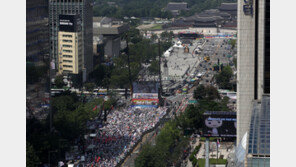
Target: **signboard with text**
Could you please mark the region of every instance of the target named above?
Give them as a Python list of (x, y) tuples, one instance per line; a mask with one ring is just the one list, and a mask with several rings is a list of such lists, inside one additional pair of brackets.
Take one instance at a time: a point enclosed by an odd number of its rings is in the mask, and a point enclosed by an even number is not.
[(202, 136), (205, 137), (236, 137), (236, 112), (224, 111), (208, 111), (203, 114), (203, 119)]
[(249, 15), (253, 16), (253, 0), (244, 0), (243, 11), (245, 15)]
[(81, 20), (79, 16), (80, 15), (59, 15), (59, 29), (60, 31), (71, 32), (75, 32), (80, 31), (81, 27)]

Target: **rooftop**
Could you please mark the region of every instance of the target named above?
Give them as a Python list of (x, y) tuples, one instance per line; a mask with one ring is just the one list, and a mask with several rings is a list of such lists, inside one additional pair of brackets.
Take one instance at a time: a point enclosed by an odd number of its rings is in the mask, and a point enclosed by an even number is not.
[(269, 156), (270, 154), (270, 96), (268, 95), (263, 95), (262, 100), (260, 101), (254, 101), (253, 112), (251, 118), (250, 129), (249, 133), (248, 148), (247, 153), (252, 155), (253, 156)]
[(185, 2), (170, 2), (169, 4), (168, 2), (166, 9), (169, 10), (188, 10), (188, 4)]
[(104, 18), (102, 17), (93, 17), (93, 22), (102, 22), (100, 21)]
[(218, 8), (221, 10), (229, 10), (236, 11), (237, 9), (237, 3), (222, 3), (220, 7)]
[(123, 21), (115, 18), (103, 17), (93, 17), (93, 31), (94, 35), (100, 35), (98, 34), (105, 35), (118, 35), (122, 33), (127, 31), (129, 29), (128, 25), (123, 23)]
[(224, 19), (220, 16), (211, 16), (206, 14), (202, 14), (200, 15), (195, 15), (185, 18), (184, 21), (188, 21), (203, 22), (213, 22)]

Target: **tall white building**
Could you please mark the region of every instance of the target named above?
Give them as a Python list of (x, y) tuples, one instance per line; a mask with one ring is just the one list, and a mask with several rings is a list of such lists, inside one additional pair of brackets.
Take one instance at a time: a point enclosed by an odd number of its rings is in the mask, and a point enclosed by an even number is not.
[(248, 130), (250, 126), (250, 122), (253, 106), (252, 100), (260, 100), (263, 94), (270, 94), (270, 47), (269, 43), (270, 39), (269, 20), (270, 16), (269, 3), (270, 0), (238, 0), (238, 42), (237, 40), (238, 48), (238, 65), (237, 88), (237, 144), (240, 142), (243, 136)]

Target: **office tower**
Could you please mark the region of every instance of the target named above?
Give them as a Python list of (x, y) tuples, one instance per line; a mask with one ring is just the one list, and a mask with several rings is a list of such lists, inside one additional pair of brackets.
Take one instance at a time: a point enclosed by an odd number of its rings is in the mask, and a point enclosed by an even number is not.
[(48, 60), (49, 49), (48, 30), (48, 0), (27, 0), (26, 3), (26, 61), (34, 64), (38, 66), (43, 65), (45, 65)]
[(238, 65), (237, 88), (237, 136), (237, 145), (238, 145), (245, 133), (249, 131), (250, 123), (253, 107), (253, 101), (255, 100), (260, 101), (264, 95), (270, 93), (270, 42), (269, 44), (270, 36), (270, 20), (269, 8), (270, 0), (238, 0)]
[[(83, 72), (84, 74), (84, 81), (88, 74), (92, 71), (93, 67), (93, 58), (92, 51), (93, 53), (92, 30), (92, 5), (91, 0), (49, 0), (49, 17), (50, 39), (50, 43), (51, 45), (50, 50), (50, 54), (52, 61), (55, 65), (55, 67), (58, 67), (58, 59), (59, 51), (58, 44), (59, 22), (59, 15), (67, 15), (76, 14), (80, 16), (81, 18), (82, 44), (82, 51), (84, 66)], [(56, 73), (57, 71), (59, 69), (56, 69)]]
[(59, 18), (59, 22), (58, 43), (58, 54), (59, 52), (58, 61), (58, 73), (61, 74), (66, 74), (70, 73), (73, 74), (77, 74), (82, 71), (83, 67), (82, 46), (82, 37), (81, 24), (81, 20), (79, 15), (60, 15)]

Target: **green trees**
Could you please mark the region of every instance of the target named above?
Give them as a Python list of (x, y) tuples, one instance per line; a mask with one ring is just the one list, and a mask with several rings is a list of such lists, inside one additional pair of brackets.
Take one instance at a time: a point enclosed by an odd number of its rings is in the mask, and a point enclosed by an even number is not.
[(135, 160), (135, 166), (138, 167), (155, 167), (157, 166), (161, 167), (165, 166), (165, 163), (161, 157), (163, 156), (157, 149), (157, 148), (149, 144), (144, 144), (146, 145), (143, 145), (142, 149), (139, 155)]
[(152, 34), (151, 39), (152, 41), (156, 41), (158, 38), (159, 37), (155, 34)]
[[(154, 166), (172, 166), (172, 164), (178, 161), (181, 156), (183, 151), (188, 147), (189, 137), (194, 131), (198, 131), (202, 128), (203, 124), (203, 113), (206, 111), (229, 111), (227, 105), (229, 98), (225, 97), (221, 100), (221, 98), (216, 88), (211, 86), (206, 86), (201, 85), (194, 91), (194, 96), (199, 102), (195, 105), (188, 105), (184, 113), (182, 113), (173, 120), (167, 122), (161, 130), (156, 139), (156, 146), (145, 145), (138, 156), (135, 161), (135, 167)], [(191, 158), (194, 164), (197, 164), (197, 160), (191, 156)], [(195, 148), (195, 152), (199, 151), (200, 146)]]
[(192, 133), (194, 130), (198, 130), (201, 126), (201, 120), (203, 112), (196, 106), (192, 105), (189, 105), (186, 109), (184, 113), (181, 113), (179, 117), (176, 118), (177, 122), (177, 125), (183, 130), (184, 134), (188, 135)]
[(108, 80), (103, 80), (106, 78), (110, 78), (111, 74), (111, 72), (112, 68), (103, 64), (99, 64), (99, 66), (98, 64), (90, 74), (90, 77), (97, 86), (102, 86), (106, 87), (108, 84)]
[(86, 90), (90, 92), (92, 92), (95, 87), (95, 84), (90, 82), (88, 83), (87, 83), (84, 85)]
[(155, 61), (152, 61), (150, 66), (148, 68), (149, 72), (154, 75), (158, 74), (159, 72), (159, 61), (157, 60), (153, 60)]
[(172, 31), (168, 32), (169, 31), (166, 31), (162, 32), (160, 36), (161, 38), (161, 40), (166, 41), (167, 41), (171, 42), (173, 37), (174, 37), (174, 35)]
[(149, 144), (144, 145), (139, 155), (136, 159), (135, 162), (135, 166), (138, 167), (145, 167), (149, 166), (154, 167), (156, 166), (161, 167), (167, 166), (176, 162), (177, 162), (180, 156), (188, 144), (189, 141), (187, 137), (182, 136), (182, 132), (177, 126), (177, 125), (176, 121), (170, 121), (166, 123), (165, 123), (164, 127), (156, 138), (156, 145), (152, 146)]
[(232, 49), (234, 49), (236, 45), (236, 41), (238, 41), (236, 39), (232, 39), (229, 41), (232, 47)]
[[(114, 59), (114, 67), (111, 73), (110, 84), (111, 87), (116, 88), (128, 88), (130, 84), (129, 82), (128, 63), (127, 59), (127, 55), (124, 54), (119, 57)], [(132, 80), (135, 80), (140, 70), (140, 62), (138, 61), (133, 61), (131, 60), (130, 66), (131, 70), (131, 74)]]
[(233, 59), (233, 62), (235, 66), (236, 69), (237, 67), (237, 58), (235, 56)]
[(56, 87), (59, 88), (64, 88), (62, 87), (66, 85), (63, 80), (63, 76), (62, 75), (58, 75), (58, 77), (57, 75), (54, 82)]
[[(51, 154), (51, 162), (56, 164), (58, 160), (62, 158), (66, 151), (68, 151), (74, 140), (80, 137), (83, 141), (83, 136), (87, 131), (86, 122), (91, 119), (97, 116), (101, 112), (102, 108), (103, 99), (96, 99), (90, 102), (83, 104), (77, 95), (67, 92), (52, 98), (53, 122), (54, 131), (51, 134), (49, 131), (49, 117), (45, 120), (38, 120), (34, 118), (27, 119), (26, 133), (27, 147), (27, 166), (33, 166), (35, 167), (38, 162), (47, 163), (49, 154)], [(113, 104), (114, 106), (114, 99), (111, 98), (110, 100), (106, 102), (105, 109), (109, 110)], [(99, 106), (97, 110), (93, 110), (95, 106)]]
[(221, 89), (230, 89), (232, 88), (232, 84), (230, 82), (231, 77), (233, 76), (233, 72), (230, 66), (225, 66), (219, 74), (215, 75), (215, 78), (217, 83)]
[(47, 70), (50, 68), (46, 66), (35, 66), (35, 65), (31, 63), (27, 63), (26, 66), (26, 80), (27, 84), (33, 84), (37, 82), (39, 82), (39, 81), (43, 76), (47, 74)]
[(228, 97), (224, 97), (222, 100), (221, 98), (218, 91), (215, 87), (211, 86), (209, 86), (199, 85), (194, 91), (194, 97), (197, 101), (198, 99), (198, 108), (202, 111), (229, 111), (229, 109), (227, 106), (227, 104), (229, 99)]
[(129, 41), (133, 43), (134, 44), (135, 44), (143, 40), (142, 36), (140, 35), (140, 31), (134, 27), (131, 27), (129, 31), (128, 30), (127, 34)]
[(40, 162), (39, 157), (37, 156), (35, 151), (32, 145), (28, 142), (26, 142), (26, 166), (29, 167), (33, 167), (37, 166)]
[[(164, 8), (165, 8), (168, 2), (176, 2), (176, 0), (173, 1), (171, 0), (123, 0), (125, 1), (119, 0), (112, 0), (117, 3), (118, 7), (111, 6), (107, 5), (106, 0), (97, 0), (98, 5), (94, 7), (93, 12), (94, 10), (94, 16), (104, 16), (122, 18), (125, 16), (132, 17), (130, 16), (141, 17), (149, 17), (168, 18), (168, 19), (172, 18), (172, 16), (171, 12), (162, 10)], [(190, 10), (186, 11), (181, 11), (181, 15), (179, 16), (190, 16), (197, 12), (200, 12), (207, 9), (210, 9), (218, 7), (222, 2), (237, 2), (234, 0), (205, 0), (201, 1), (191, 0), (184, 0), (184, 2), (187, 2)]]
[(220, 96), (216, 88), (212, 86), (208, 86), (206, 87), (203, 85), (199, 85), (194, 91), (194, 98), (197, 100), (213, 100), (220, 99)]

